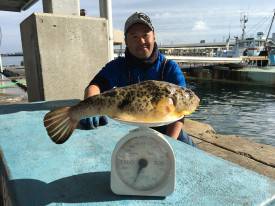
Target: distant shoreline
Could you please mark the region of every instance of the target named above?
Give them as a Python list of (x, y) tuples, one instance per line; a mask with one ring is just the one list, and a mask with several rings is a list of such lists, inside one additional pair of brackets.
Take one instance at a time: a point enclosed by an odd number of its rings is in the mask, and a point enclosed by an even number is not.
[(15, 56), (23, 56), (23, 53), (11, 53), (7, 54), (1, 54), (2, 57)]

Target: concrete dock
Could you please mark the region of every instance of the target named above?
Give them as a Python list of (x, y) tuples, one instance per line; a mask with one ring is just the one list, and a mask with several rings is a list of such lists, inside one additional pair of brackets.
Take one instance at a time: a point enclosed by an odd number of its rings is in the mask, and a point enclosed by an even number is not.
[(215, 57), (197, 56), (166, 56), (167, 59), (171, 59), (179, 63), (199, 64), (236, 64), (241, 64), (243, 60), (241, 57), (232, 58), (220, 57)]
[(237, 164), (241, 166), (254, 171), (258, 173), (269, 177), (275, 179), (275, 147), (268, 145), (256, 143), (244, 137), (233, 135), (225, 135), (217, 134), (213, 128), (209, 125), (196, 121), (186, 119), (183, 128), (193, 139), (196, 144), (198, 148), (216, 156), (232, 162)]
[(6, 104), (27, 102), (26, 85), (25, 79), (20, 77), (15, 77), (17, 78), (12, 77), (8, 78), (1, 74), (0, 75), (0, 105), (2, 104)]
[(190, 79), (209, 80), (214, 81), (218, 81), (222, 82), (242, 84), (253, 85), (264, 85), (270, 87), (275, 87), (275, 67), (258, 67), (254, 66), (241, 68), (233, 68), (233, 69), (229, 66), (224, 65), (224, 66), (217, 65), (215, 66), (204, 67), (186, 68), (182, 69), (186, 77)]

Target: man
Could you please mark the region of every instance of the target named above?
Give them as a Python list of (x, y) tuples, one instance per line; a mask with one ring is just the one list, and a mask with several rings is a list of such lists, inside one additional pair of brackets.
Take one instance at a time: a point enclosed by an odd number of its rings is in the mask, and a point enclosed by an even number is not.
[[(85, 98), (92, 96), (113, 88), (114, 87), (121, 87), (147, 80), (155, 80), (166, 81), (184, 87), (186, 87), (185, 78), (180, 68), (175, 62), (170, 60), (168, 61), (159, 51), (156, 42), (156, 38), (154, 28), (149, 17), (145, 14), (140, 12), (136, 12), (127, 19), (125, 24), (124, 31), (126, 47), (125, 53), (125, 57), (120, 57), (110, 62), (94, 77), (85, 91)], [(183, 124), (180, 120), (169, 125), (157, 128), (153, 128), (175, 139), (177, 139), (193, 145), (192, 140), (187, 135), (182, 132), (182, 126)], [(91, 123), (90, 120), (81, 120), (82, 125), (93, 125), (98, 126), (98, 124), (95, 117)], [(100, 117), (99, 120), (99, 125), (103, 125), (107, 123), (107, 119)]]

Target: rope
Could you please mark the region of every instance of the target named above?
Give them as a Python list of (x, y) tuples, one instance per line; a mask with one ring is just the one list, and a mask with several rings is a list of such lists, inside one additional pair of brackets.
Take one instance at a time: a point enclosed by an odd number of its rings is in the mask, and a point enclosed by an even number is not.
[(261, 31), (266, 32), (269, 26), (268, 23), (269, 25), (270, 16), (265, 16), (259, 20), (258, 23), (254, 24), (255, 25), (250, 26), (250, 29), (247, 29), (246, 34), (250, 34), (249, 33), (254, 35), (256, 32)]

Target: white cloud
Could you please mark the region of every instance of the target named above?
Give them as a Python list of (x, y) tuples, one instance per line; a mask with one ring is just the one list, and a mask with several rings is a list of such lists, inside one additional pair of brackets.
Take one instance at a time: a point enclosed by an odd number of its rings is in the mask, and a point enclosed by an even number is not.
[(196, 31), (200, 32), (203, 31), (207, 31), (208, 29), (208, 28), (205, 22), (201, 20), (197, 20), (199, 21), (196, 21), (192, 29), (192, 31)]

